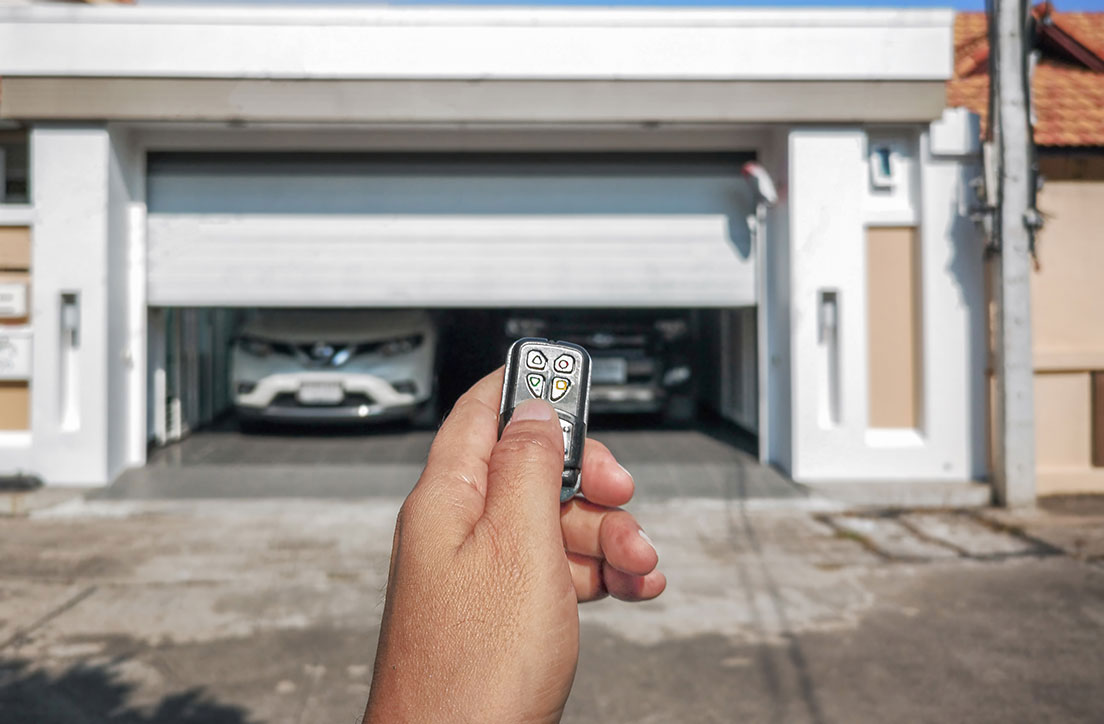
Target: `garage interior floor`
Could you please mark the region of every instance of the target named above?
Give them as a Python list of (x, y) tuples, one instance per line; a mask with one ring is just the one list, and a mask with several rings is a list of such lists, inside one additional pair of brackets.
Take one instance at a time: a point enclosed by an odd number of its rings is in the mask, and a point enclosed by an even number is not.
[[(128, 470), (95, 497), (109, 499), (281, 498), (325, 498), (404, 497), (419, 476), (434, 433), (401, 426), (365, 429), (331, 430), (279, 428), (257, 434), (244, 434), (231, 421), (194, 433), (180, 442), (151, 452), (147, 466)], [(662, 500), (679, 497), (734, 499), (786, 499), (807, 497), (808, 491), (757, 460), (745, 435), (722, 423), (702, 423), (691, 429), (659, 429), (625, 425), (595, 428), (590, 435), (606, 444), (636, 479), (638, 500)]]

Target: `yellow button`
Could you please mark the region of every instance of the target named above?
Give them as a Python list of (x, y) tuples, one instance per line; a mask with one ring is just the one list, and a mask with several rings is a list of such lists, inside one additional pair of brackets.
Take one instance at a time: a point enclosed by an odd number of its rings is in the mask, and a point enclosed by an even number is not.
[(557, 401), (563, 398), (566, 394), (570, 386), (570, 382), (567, 378), (558, 377), (553, 380), (552, 389), (550, 397), (551, 401)]

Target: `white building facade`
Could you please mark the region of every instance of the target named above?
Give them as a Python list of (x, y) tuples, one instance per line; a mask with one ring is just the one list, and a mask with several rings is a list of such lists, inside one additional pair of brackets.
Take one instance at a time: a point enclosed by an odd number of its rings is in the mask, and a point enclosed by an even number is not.
[[(188, 344), (166, 360), (164, 311), (267, 307), (667, 307), (723, 310), (718, 409), (759, 435), (760, 457), (801, 481), (977, 480), (987, 477), (985, 301), (980, 237), (969, 217), (980, 160), (970, 116), (944, 108), (944, 83), (951, 74), (953, 14), (949, 11), (482, 9), (261, 10), (29, 7), (0, 10), (0, 117), (29, 129), (31, 196), (26, 204), (0, 204), (0, 227), (27, 230), (30, 264), (24, 277), (28, 314), (0, 327), (5, 343), (22, 350), (1, 374), (25, 396), (27, 429), (0, 430), (0, 474), (33, 474), (52, 484), (102, 485), (145, 460), (149, 442), (170, 438), (182, 412), (167, 401), (165, 376), (188, 366)], [(748, 158), (763, 164), (779, 189), (779, 203), (761, 208), (738, 169)], [(201, 317), (208, 339), (221, 322), (215, 314)]]

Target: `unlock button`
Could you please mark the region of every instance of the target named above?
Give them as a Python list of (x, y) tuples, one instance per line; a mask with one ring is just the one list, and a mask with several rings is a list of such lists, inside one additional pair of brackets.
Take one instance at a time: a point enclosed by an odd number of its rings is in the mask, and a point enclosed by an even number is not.
[(569, 379), (561, 377), (557, 377), (553, 379), (550, 397), (551, 401), (555, 402), (561, 400), (567, 393), (571, 383)]
[(575, 359), (572, 355), (564, 353), (557, 358), (554, 363), (554, 368), (556, 372), (565, 373), (571, 373), (575, 367)]

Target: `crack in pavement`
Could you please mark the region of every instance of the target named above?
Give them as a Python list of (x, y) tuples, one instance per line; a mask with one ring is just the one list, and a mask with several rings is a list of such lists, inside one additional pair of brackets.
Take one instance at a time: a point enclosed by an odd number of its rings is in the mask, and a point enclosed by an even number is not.
[(24, 642), (29, 635), (54, 619), (72, 609), (95, 593), (98, 589), (98, 585), (90, 585), (74, 595), (39, 618), (28, 626), (18, 630), (0, 644), (0, 651), (4, 651), (10, 647)]

